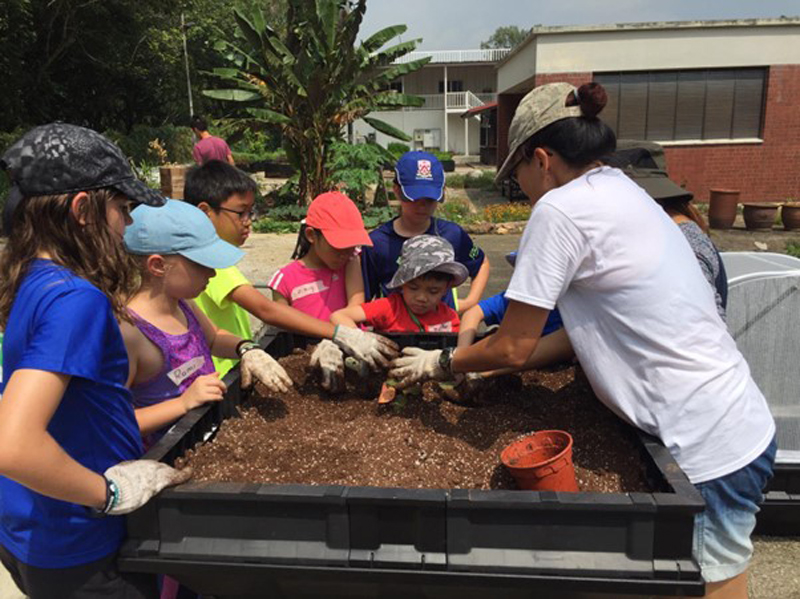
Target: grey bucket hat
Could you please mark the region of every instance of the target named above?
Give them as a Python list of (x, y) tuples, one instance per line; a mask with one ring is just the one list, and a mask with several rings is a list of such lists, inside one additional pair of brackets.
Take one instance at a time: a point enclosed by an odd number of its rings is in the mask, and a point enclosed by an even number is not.
[(433, 271), (447, 273), (453, 277), (452, 286), (456, 287), (462, 284), (468, 277), (468, 270), (463, 264), (456, 262), (453, 247), (447, 240), (441, 237), (430, 235), (419, 235), (405, 241), (402, 248), (398, 269), (387, 287), (391, 289), (398, 288), (416, 278)]
[(521, 159), (520, 150), (523, 143), (536, 133), (551, 124), (561, 119), (581, 116), (581, 109), (579, 105), (569, 106), (565, 105), (571, 94), (577, 95), (576, 87), (568, 83), (560, 82), (543, 85), (535, 88), (522, 99), (515, 112), (509, 130), (509, 153), (495, 177), (495, 182), (499, 183), (510, 176), (513, 170)]

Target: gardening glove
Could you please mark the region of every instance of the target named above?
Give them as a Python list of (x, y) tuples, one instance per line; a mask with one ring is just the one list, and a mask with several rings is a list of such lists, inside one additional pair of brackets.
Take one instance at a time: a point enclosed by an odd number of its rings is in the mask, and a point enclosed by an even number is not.
[(191, 467), (181, 470), (173, 468), (166, 464), (151, 460), (136, 460), (122, 462), (111, 467), (105, 471), (104, 477), (116, 487), (117, 495), (106, 507), (105, 513), (111, 515), (120, 515), (129, 513), (141, 507), (164, 488), (186, 482), (192, 475)]
[(332, 341), (326, 340), (322, 340), (316, 347), (311, 355), (310, 364), (312, 368), (319, 368), (321, 373), (322, 388), (330, 392), (336, 392), (341, 391), (344, 385), (344, 370), (345, 366), (342, 351)]
[(389, 367), (389, 361), (397, 356), (399, 349), (396, 343), (384, 337), (354, 328), (337, 325), (332, 340), (347, 354), (365, 363), (373, 370)]
[(367, 364), (351, 356), (349, 356), (344, 360), (344, 364), (346, 368), (356, 373), (359, 378), (364, 379), (369, 378), (370, 370)]
[(443, 370), (439, 364), (439, 358), (442, 350), (425, 350), (414, 347), (407, 347), (402, 350), (402, 356), (393, 361), (388, 375), (397, 381), (396, 387), (402, 389), (416, 383), (428, 380), (447, 380), (451, 375)]
[(269, 391), (286, 393), (293, 384), (289, 376), (280, 364), (261, 348), (247, 350), (241, 357), (241, 385), (244, 389), (249, 388), (256, 379), (267, 387)]

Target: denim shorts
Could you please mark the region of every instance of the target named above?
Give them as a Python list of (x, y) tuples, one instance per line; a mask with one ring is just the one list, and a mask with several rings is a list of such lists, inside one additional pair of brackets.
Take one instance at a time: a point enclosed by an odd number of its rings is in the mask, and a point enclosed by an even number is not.
[(772, 476), (777, 444), (774, 438), (765, 451), (750, 464), (728, 475), (695, 485), (702, 495), (706, 504), (705, 511), (695, 516), (693, 552), (701, 567), (704, 580), (708, 583), (724, 581), (739, 575), (747, 569), (753, 550), (753, 546), (750, 537), (755, 527), (757, 513), (763, 498), (763, 491)]

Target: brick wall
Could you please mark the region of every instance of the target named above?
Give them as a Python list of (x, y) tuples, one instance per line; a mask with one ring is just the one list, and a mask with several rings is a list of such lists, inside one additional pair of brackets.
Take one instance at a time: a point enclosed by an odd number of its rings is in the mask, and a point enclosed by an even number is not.
[[(742, 201), (782, 201), (788, 198), (800, 199), (800, 65), (776, 65), (769, 68), (767, 84), (762, 143), (754, 144), (684, 145), (664, 148), (671, 179), (692, 191), (698, 201), (708, 201), (710, 188), (740, 189)], [(523, 96), (518, 94), (503, 94), (499, 96), (498, 117), (498, 165), (506, 157), (508, 145), (508, 130), (514, 110)], [(591, 80), (591, 73), (537, 74), (535, 81), (536, 86), (560, 80), (579, 85)]]
[(745, 144), (681, 146), (669, 147), (665, 149), (668, 170), (672, 179), (694, 193), (697, 200), (708, 201), (709, 189), (716, 187), (741, 190), (741, 201), (780, 201), (790, 198), (800, 199), (800, 65), (779, 65), (770, 67), (768, 75), (762, 139), (763, 143), (751, 145)]

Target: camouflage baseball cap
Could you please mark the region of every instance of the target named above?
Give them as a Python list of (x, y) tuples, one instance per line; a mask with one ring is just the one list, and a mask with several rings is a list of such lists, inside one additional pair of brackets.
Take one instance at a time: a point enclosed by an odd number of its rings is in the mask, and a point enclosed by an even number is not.
[(398, 288), (416, 278), (433, 271), (447, 273), (453, 277), (452, 286), (457, 287), (465, 281), (469, 274), (467, 269), (463, 264), (456, 262), (453, 247), (447, 240), (441, 237), (430, 235), (419, 235), (406, 240), (403, 244), (398, 269), (387, 287), (391, 289)]
[(509, 153), (495, 177), (495, 182), (499, 183), (510, 176), (521, 159), (520, 150), (523, 143), (536, 133), (551, 124), (561, 119), (581, 116), (581, 110), (579, 106), (566, 106), (570, 93), (578, 94), (576, 88), (571, 84), (560, 82), (543, 85), (535, 88), (524, 97), (516, 109), (509, 130)]
[(7, 169), (13, 187), (17, 188), (16, 196), (27, 197), (62, 194), (112, 187), (132, 200), (152, 206), (162, 206), (166, 200), (161, 194), (149, 188), (135, 177), (125, 156), (115, 144), (102, 135), (90, 129), (65, 123), (53, 123), (31, 129), (5, 151), (0, 160), (0, 168)]

